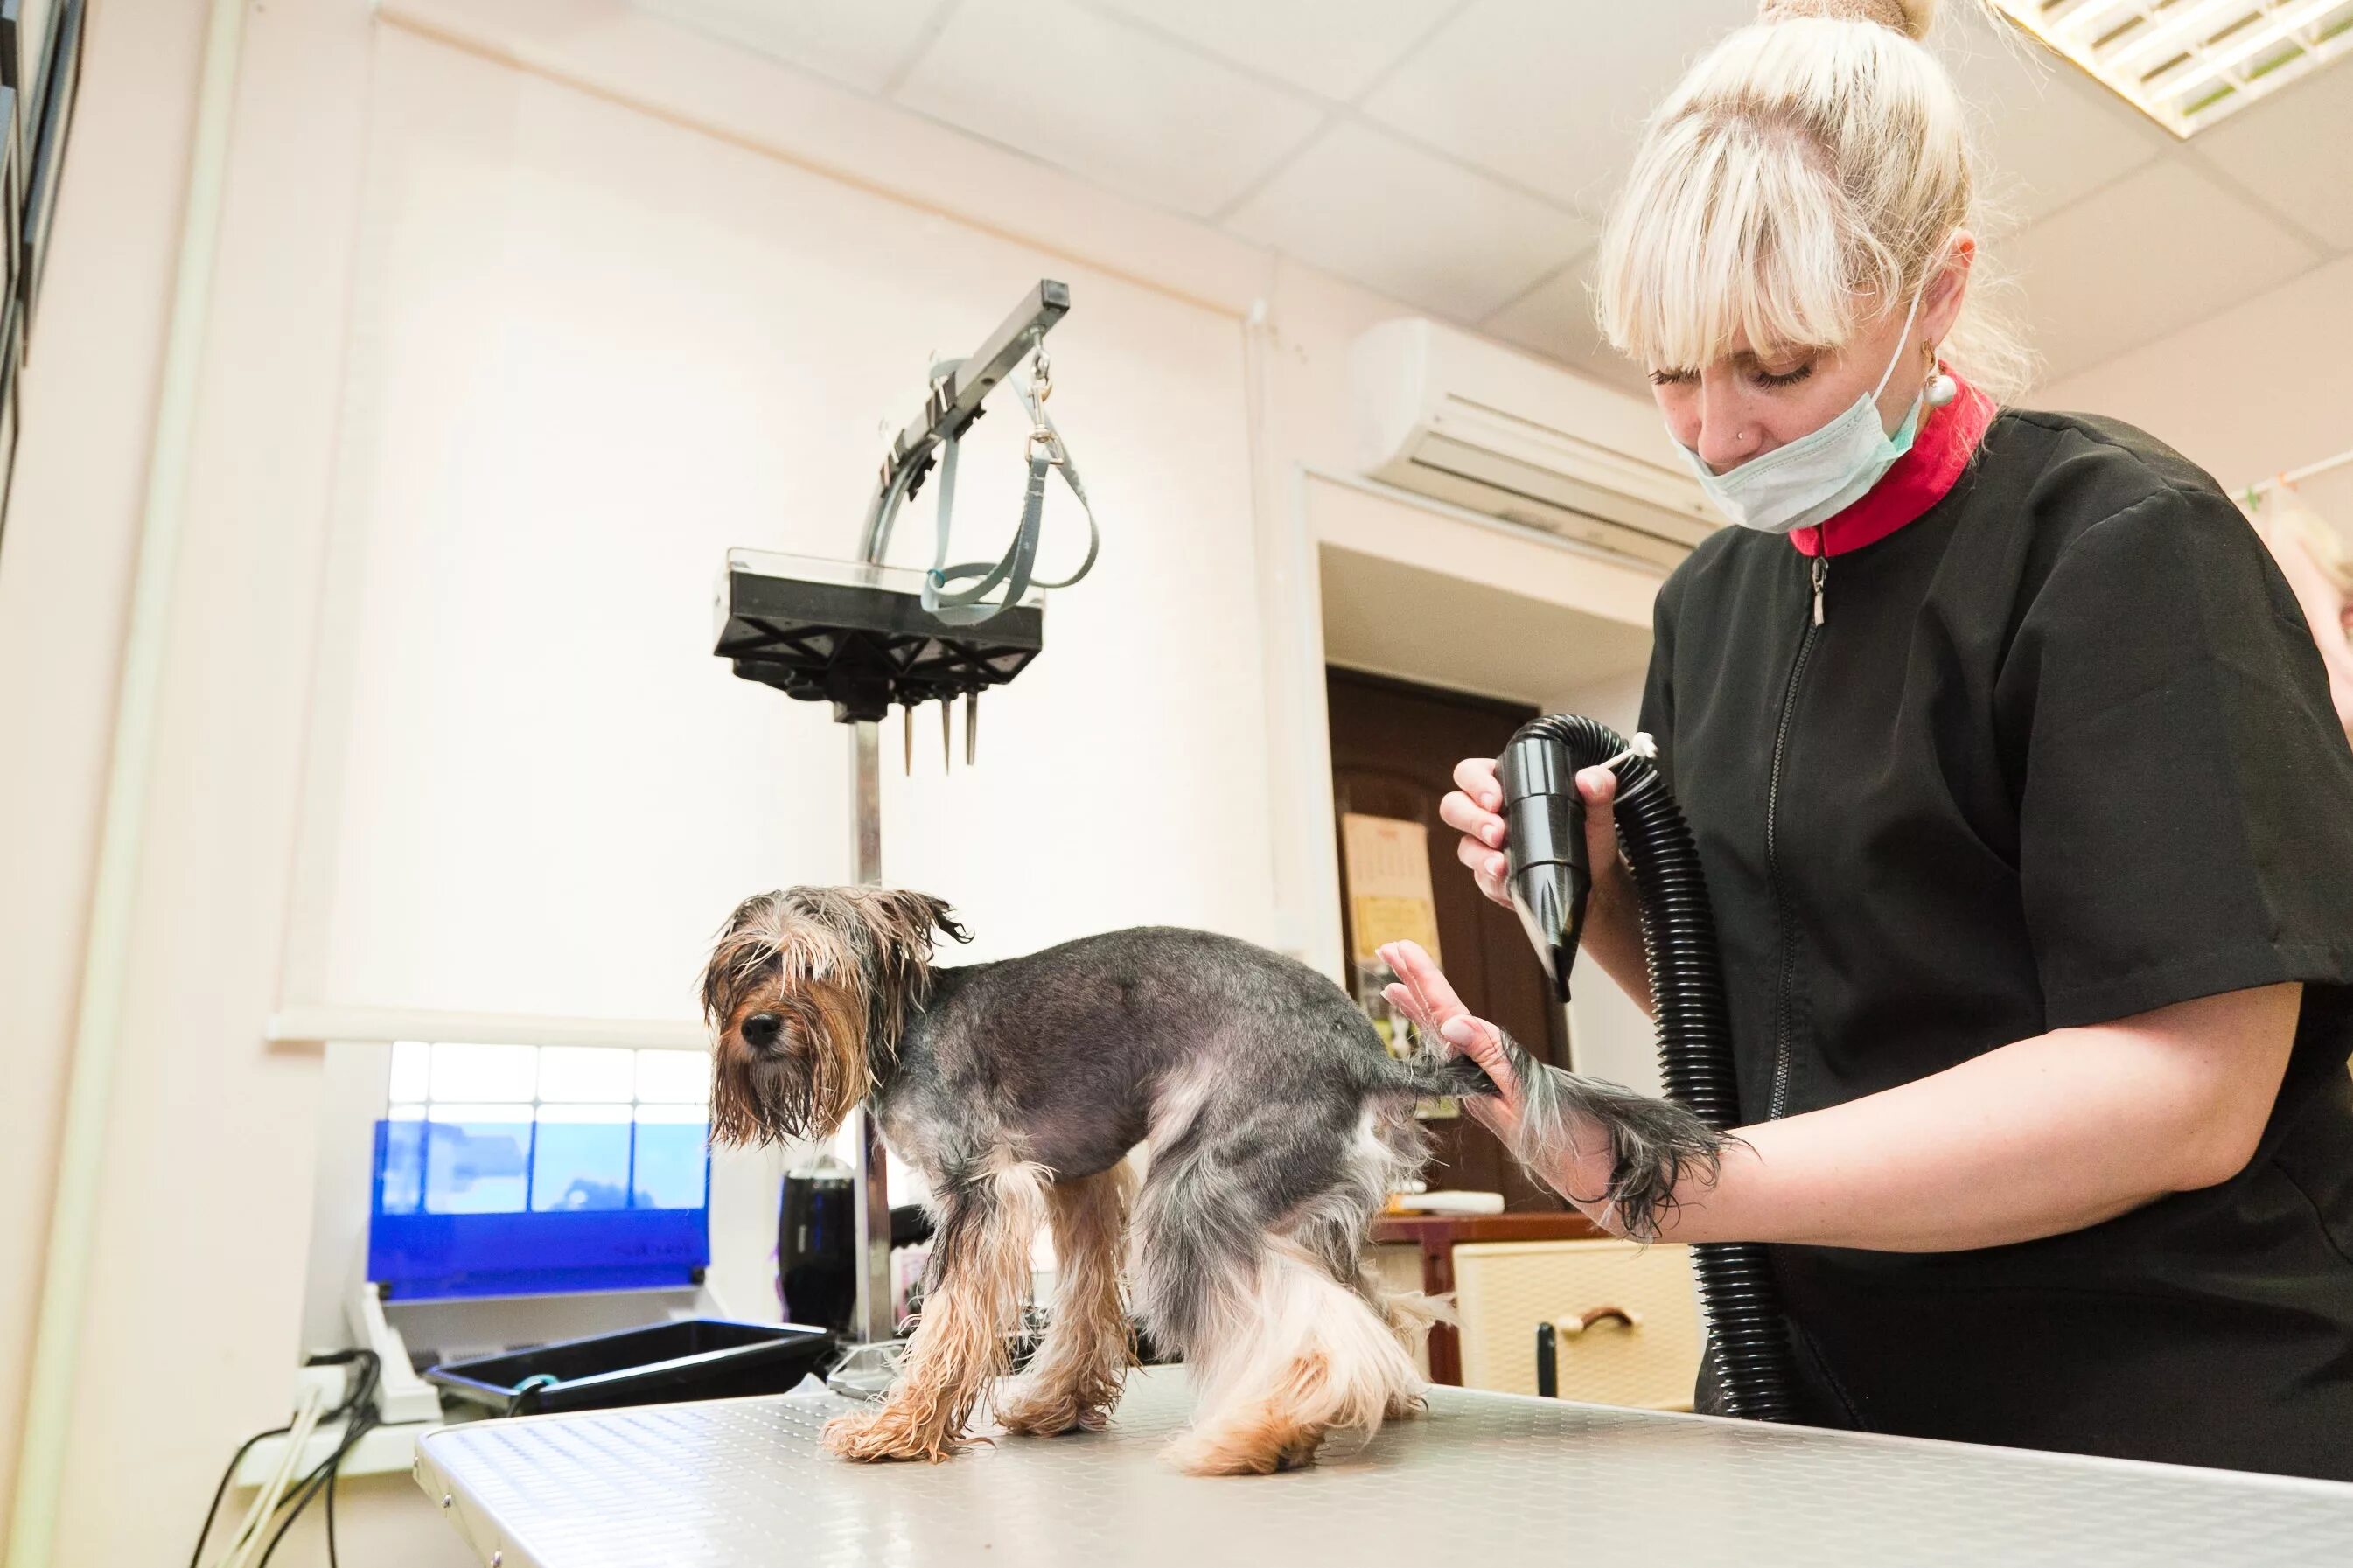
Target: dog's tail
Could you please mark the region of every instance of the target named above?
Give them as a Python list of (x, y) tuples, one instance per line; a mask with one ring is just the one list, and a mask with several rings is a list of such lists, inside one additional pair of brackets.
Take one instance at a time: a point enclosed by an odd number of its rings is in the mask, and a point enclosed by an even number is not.
[[(1713, 1184), (1726, 1143), (1737, 1141), (1709, 1127), (1684, 1105), (1539, 1062), (1505, 1034), (1500, 1043), (1520, 1089), (1520, 1115), (1510, 1152), (1541, 1183), (1564, 1152), (1575, 1154), (1579, 1131), (1606, 1139), (1612, 1156), (1612, 1174), (1606, 1191), (1597, 1194), (1561, 1194), (1574, 1203), (1602, 1206), (1636, 1239), (1655, 1240), (1675, 1205), (1677, 1189), (1687, 1177)], [(1500, 1092), (1492, 1079), (1467, 1057), (1452, 1054), (1416, 1031), (1416, 1054), (1391, 1062), (1399, 1090), (1420, 1095), (1476, 1095)]]
[(1498, 1087), (1471, 1057), (1457, 1054), (1418, 1029), (1409, 1030), (1412, 1054), (1385, 1058), (1380, 1090), (1422, 1097), (1481, 1096), (1498, 1094)]

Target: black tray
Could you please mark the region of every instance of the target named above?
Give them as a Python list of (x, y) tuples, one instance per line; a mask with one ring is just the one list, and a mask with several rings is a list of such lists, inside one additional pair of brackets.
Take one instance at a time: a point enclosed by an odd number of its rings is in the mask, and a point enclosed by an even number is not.
[(825, 1363), (834, 1348), (834, 1337), (824, 1329), (695, 1319), (534, 1347), (531, 1349), (438, 1365), (424, 1373), (428, 1381), (466, 1400), (507, 1415), (565, 1412), (702, 1399), (726, 1398), (786, 1392)]

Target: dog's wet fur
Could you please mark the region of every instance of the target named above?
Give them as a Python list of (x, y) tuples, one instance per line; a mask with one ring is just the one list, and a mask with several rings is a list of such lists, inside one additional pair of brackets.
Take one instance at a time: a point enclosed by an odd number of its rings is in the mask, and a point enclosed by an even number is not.
[[(828, 1137), (860, 1102), (869, 1104), (891, 1149), (928, 1178), (937, 1226), (924, 1312), (888, 1400), (828, 1428), (828, 1446), (850, 1458), (939, 1458), (958, 1450), (1001, 1373), (1029, 1287), (1030, 1237), (1050, 1224), (1060, 1268), (1048, 1338), (1021, 1380), (994, 1399), (998, 1424), (1016, 1434), (1089, 1429), (1103, 1423), (1132, 1359), (1129, 1306), (1158, 1344), (1182, 1356), (1198, 1389), (1195, 1422), (1170, 1457), (1194, 1473), (1265, 1472), (1308, 1462), (1331, 1431), (1366, 1434), (1419, 1407), (1414, 1351), (1437, 1312), (1432, 1302), (1379, 1289), (1363, 1266), (1367, 1230), (1388, 1194), (1423, 1167), (1428, 1140), (1411, 1113), (1417, 1098), (1495, 1092), (1475, 1063), (1438, 1050), (1398, 1058), (1345, 993), (1307, 966), (1236, 939), (1186, 929), (1140, 928), (1082, 939), (1017, 959), (955, 967), (934, 962), (936, 939), (967, 940), (947, 903), (922, 893), (867, 888), (797, 888), (746, 899), (726, 923), (705, 970), (702, 1000), (714, 1029), (713, 1139), (733, 1144)], [(1638, 1105), (1603, 1121), (1668, 1161), (1713, 1158), (1714, 1143), (1686, 1111), (1538, 1065), (1514, 1046), (1525, 1100), (1556, 1131), (1599, 1090)], [(1657, 1158), (1617, 1184), (1635, 1202), (1658, 1184)], [(1150, 1155), (1139, 1186), (1127, 1156), (1141, 1144)]]

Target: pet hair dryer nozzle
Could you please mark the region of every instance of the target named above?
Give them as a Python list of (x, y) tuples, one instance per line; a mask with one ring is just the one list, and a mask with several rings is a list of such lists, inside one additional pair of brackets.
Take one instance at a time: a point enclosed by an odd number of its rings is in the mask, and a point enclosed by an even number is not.
[(1523, 927), (1543, 963), (1557, 1000), (1566, 1002), (1592, 881), (1585, 834), (1585, 806), (1576, 786), (1576, 768), (1567, 743), (1550, 735), (1524, 731), (1508, 744), (1497, 764), (1506, 828), (1507, 888)]

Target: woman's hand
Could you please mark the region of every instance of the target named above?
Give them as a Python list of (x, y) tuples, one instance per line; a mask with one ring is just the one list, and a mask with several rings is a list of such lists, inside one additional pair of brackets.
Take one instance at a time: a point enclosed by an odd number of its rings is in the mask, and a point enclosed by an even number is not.
[[(1453, 776), (1458, 788), (1442, 797), (1440, 818), (1461, 835), (1457, 848), (1458, 858), (1470, 868), (1482, 892), (1497, 904), (1512, 907), (1506, 880), (1506, 829), (1494, 758), (1466, 758), (1456, 765)], [(1606, 917), (1609, 909), (1632, 907), (1630, 883), (1620, 858), (1614, 819), (1616, 773), (1608, 766), (1593, 766), (1579, 771), (1576, 784), (1586, 808), (1585, 832), (1593, 880), (1588, 921)]]
[(1383, 994), (1391, 1006), (1426, 1032), (1442, 1039), (1459, 1054), (1469, 1057), (1488, 1075), (1500, 1091), (1497, 1097), (1475, 1096), (1465, 1100), (1474, 1116), (1509, 1143), (1518, 1128), (1521, 1088), (1496, 1026), (1470, 1015), (1433, 959), (1416, 942), (1399, 941), (1381, 946), (1377, 954), (1400, 979), (1386, 987)]
[(1607, 1193), (1611, 1182), (1610, 1139), (1597, 1127), (1584, 1126), (1559, 1147), (1529, 1148), (1521, 1135), (1525, 1089), (1498, 1026), (1470, 1015), (1435, 962), (1415, 942), (1402, 940), (1379, 948), (1379, 956), (1400, 979), (1385, 988), (1384, 997), (1401, 1014), (1476, 1063), (1496, 1085), (1499, 1094), (1468, 1096), (1462, 1100), (1472, 1115), (1498, 1137), (1515, 1159), (1531, 1163), (1531, 1173), (1604, 1228), (1622, 1235), (1617, 1215), (1599, 1205), (1582, 1201), (1576, 1194)]
[[(1612, 768), (1599, 765), (1580, 770), (1575, 782), (1586, 808), (1585, 831), (1592, 879), (1581, 945), (1646, 1014), (1652, 1006), (1641, 940), (1639, 899), (1620, 853), (1614, 819), (1617, 776)], [(1506, 827), (1493, 758), (1470, 758), (1459, 763), (1453, 773), (1458, 788), (1442, 798), (1440, 819), (1460, 832), (1457, 857), (1472, 872), (1482, 894), (1500, 905), (1513, 907), (1506, 882)]]

